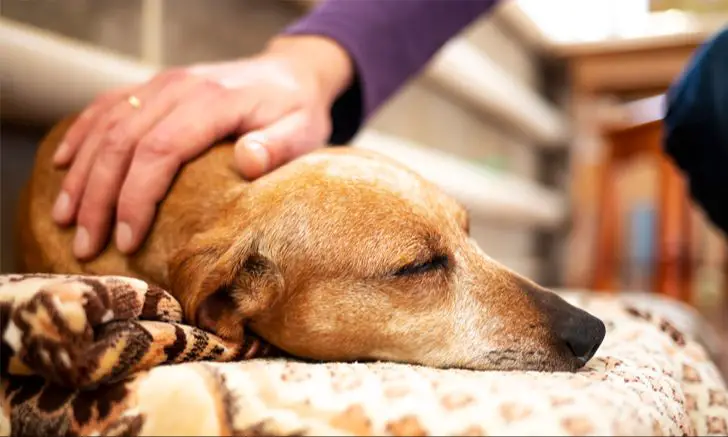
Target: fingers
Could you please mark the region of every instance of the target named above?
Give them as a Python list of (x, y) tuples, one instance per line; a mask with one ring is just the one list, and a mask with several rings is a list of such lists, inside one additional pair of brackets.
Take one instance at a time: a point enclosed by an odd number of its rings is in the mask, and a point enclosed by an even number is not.
[[(126, 99), (121, 90), (109, 94), (113, 97), (101, 97), (99, 103), (86, 120), (92, 120), (93, 125), (84, 133), (85, 137), (78, 147), (72, 146), (73, 150), (72, 164), (62, 183), (61, 189), (52, 212), (53, 219), (60, 225), (70, 225), (76, 218), (83, 194), (89, 185), (88, 180), (100, 150), (105, 144), (109, 131), (132, 113), (135, 109)], [(73, 246), (74, 255), (82, 260), (94, 256), (98, 249), (99, 231), (79, 225), (76, 230)], [(132, 92), (141, 98), (151, 97), (165, 83), (166, 77), (159, 77), (133, 90), (129, 89), (125, 92)], [(123, 154), (121, 150), (116, 150), (116, 157), (122, 162)], [(75, 140), (73, 131), (70, 142)], [(84, 128), (83, 123), (76, 133)]]
[(70, 225), (74, 219), (80, 197), (83, 191), (84, 185), (100, 144), (100, 134), (97, 132), (88, 137), (84, 142), (84, 146), (75, 152), (75, 156), (72, 164), (62, 183), (60, 192), (56, 200), (52, 213), (53, 218), (59, 225)]
[(125, 87), (110, 92), (103, 95), (98, 98), (82, 112), (79, 115), (72, 125), (67, 131), (57, 149), (53, 157), (53, 164), (59, 167), (64, 167), (69, 165), (75, 156), (83, 141), (100, 117), (104, 115), (108, 109), (114, 105), (130, 91), (134, 87)]
[(188, 98), (186, 103), (179, 105), (163, 120), (152, 129), (139, 143), (120, 193), (117, 211), (116, 245), (121, 252), (130, 253), (136, 251), (148, 232), (156, 212), (157, 205), (165, 196), (180, 166), (200, 153), (221, 137), (235, 130), (241, 117), (246, 111), (233, 106), (230, 98), (218, 89), (210, 88)]
[(156, 79), (139, 87), (129, 87), (113, 91), (100, 97), (82, 114), (68, 131), (54, 157), (55, 165), (64, 166), (71, 165), (69, 170), (62, 183), (62, 189), (58, 196), (52, 214), (55, 221), (61, 225), (70, 225), (75, 218), (86, 183), (97, 153), (107, 133), (117, 122), (130, 114), (134, 109), (126, 99), (131, 92), (135, 95), (145, 96), (153, 93), (160, 85), (162, 79)]
[(142, 106), (130, 114), (126, 115), (127, 107), (123, 108), (121, 121), (107, 131), (97, 149), (96, 156), (89, 174), (78, 210), (77, 225), (77, 234), (80, 235), (74, 243), (74, 254), (82, 259), (94, 256), (104, 247), (110, 230), (114, 212), (123, 182), (128, 170), (137, 144), (147, 132), (170, 112), (180, 100), (200, 86), (200, 81), (192, 80), (168, 83), (153, 99), (148, 91), (142, 94), (150, 100), (142, 100)]
[(246, 134), (237, 143), (235, 149), (235, 160), (238, 171), (247, 179), (255, 179), (295, 158), (322, 146), (330, 133), (330, 123), (325, 116), (312, 116), (310, 111), (298, 110), (265, 127)]

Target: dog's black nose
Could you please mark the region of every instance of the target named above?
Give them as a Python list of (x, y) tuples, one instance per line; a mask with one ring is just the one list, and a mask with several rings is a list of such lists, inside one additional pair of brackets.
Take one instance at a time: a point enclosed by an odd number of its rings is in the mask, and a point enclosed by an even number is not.
[(529, 281), (522, 281), (522, 288), (534, 303), (536, 307), (547, 318), (552, 335), (552, 339), (563, 352), (570, 353), (583, 366), (593, 357), (601, 345), (606, 334), (606, 327), (600, 319), (569, 303), (564, 299), (556, 294), (548, 291)]
[(561, 319), (556, 321), (556, 331), (558, 336), (566, 345), (573, 354), (582, 364), (586, 364), (594, 355), (600, 346), (606, 334), (606, 329), (604, 323), (599, 319), (580, 309), (575, 308), (572, 310), (560, 313)]

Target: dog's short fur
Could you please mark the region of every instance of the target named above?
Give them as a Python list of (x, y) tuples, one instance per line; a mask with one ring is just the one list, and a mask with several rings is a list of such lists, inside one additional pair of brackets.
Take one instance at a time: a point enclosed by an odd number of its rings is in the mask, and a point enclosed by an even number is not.
[(468, 236), (468, 215), (462, 206), (414, 173), (377, 154), (351, 148), (331, 148), (308, 154), (253, 182), (242, 181), (232, 168), (232, 144), (220, 144), (184, 167), (160, 209), (150, 235), (139, 253), (126, 258), (110, 243), (101, 256), (90, 262), (80, 263), (71, 255), (73, 228), (59, 229), (52, 221), (50, 212), (65, 171), (54, 169), (51, 157), (72, 119), (59, 123), (41, 144), (21, 208), (20, 230), (23, 270), (32, 272), (126, 275), (148, 280), (170, 290), (182, 304), (188, 321), (235, 340), (241, 335), (243, 324), (280, 349), (299, 357), (320, 360), (387, 360), (435, 366), (481, 369), (577, 370), (592, 356), (605, 336), (604, 323), (490, 259)]

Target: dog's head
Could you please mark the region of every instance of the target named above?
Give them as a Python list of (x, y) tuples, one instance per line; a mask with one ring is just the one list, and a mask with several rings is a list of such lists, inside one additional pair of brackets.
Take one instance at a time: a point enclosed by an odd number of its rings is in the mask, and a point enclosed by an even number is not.
[(439, 367), (514, 370), (576, 370), (591, 358), (603, 339), (606, 329), (601, 321), (490, 259), (468, 235), (468, 215), (464, 208), (432, 184), (402, 166), (374, 153), (345, 148), (329, 149), (304, 156), (249, 185), (222, 214), (216, 226), (197, 236), (173, 259), (171, 271), (174, 292), (182, 302), (189, 320), (229, 339), (239, 339), (245, 325), (276, 347), (298, 357), (322, 360), (387, 360)]

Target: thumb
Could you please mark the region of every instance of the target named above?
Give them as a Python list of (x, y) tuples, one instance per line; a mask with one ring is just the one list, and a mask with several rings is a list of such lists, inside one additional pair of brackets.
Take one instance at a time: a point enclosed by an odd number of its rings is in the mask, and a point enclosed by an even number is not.
[(241, 137), (235, 145), (235, 163), (238, 171), (247, 179), (255, 179), (292, 160), (318, 147), (322, 147), (327, 136), (328, 127), (325, 122), (315, 122), (307, 112), (299, 111), (290, 114), (265, 127), (250, 132)]

